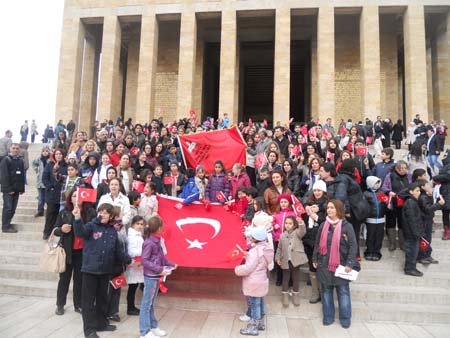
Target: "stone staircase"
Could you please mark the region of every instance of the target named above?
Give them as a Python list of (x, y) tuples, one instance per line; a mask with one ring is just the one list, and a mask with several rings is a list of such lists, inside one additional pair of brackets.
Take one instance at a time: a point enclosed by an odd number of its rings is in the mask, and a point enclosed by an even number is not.
[[(450, 242), (441, 241), (442, 229), (441, 216), (438, 212), (433, 239), (433, 257), (439, 260), (441, 264), (424, 267), (419, 264), (418, 268), (425, 273), (423, 278), (408, 277), (403, 274), (404, 253), (399, 250), (392, 252), (383, 247), (383, 259), (378, 262), (363, 261), (359, 279), (351, 285), (353, 317), (360, 320), (393, 321), (416, 323), (447, 323), (450, 310)], [(35, 296), (56, 298), (57, 275), (38, 271), (39, 256), (44, 244), (42, 233), (44, 218), (34, 218), (37, 203), (34, 172), (30, 170), (27, 192), (20, 197), (19, 206), (13, 221), (20, 232), (13, 234), (0, 234), (0, 293), (25, 296)], [(246, 306), (241, 291), (241, 282), (231, 270), (185, 269), (180, 268), (166, 281), (170, 291), (158, 298), (158, 307), (230, 313), (242, 313)], [(307, 319), (321, 317), (321, 304), (308, 304), (310, 287), (306, 285), (306, 269), (302, 269), (305, 273), (301, 284), (302, 304), (298, 309), (292, 306), (286, 309), (282, 307), (280, 299), (280, 289), (271, 284), (270, 291), (266, 299), (268, 314)], [(40, 151), (40, 145), (31, 145), (30, 150), (30, 159), (36, 158)], [(122, 302), (125, 302), (125, 292), (122, 292)], [(121, 305), (121, 314), (127, 308)]]

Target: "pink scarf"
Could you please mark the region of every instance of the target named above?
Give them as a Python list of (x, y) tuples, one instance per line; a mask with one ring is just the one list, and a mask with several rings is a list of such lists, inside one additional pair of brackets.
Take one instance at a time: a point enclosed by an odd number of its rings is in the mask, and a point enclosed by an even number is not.
[(327, 217), (321, 234), (318, 251), (320, 255), (327, 255), (327, 238), (330, 225), (334, 225), (334, 230), (331, 243), (331, 247), (329, 256), (328, 269), (329, 271), (334, 272), (340, 263), (340, 254), (339, 250), (341, 233), (342, 220), (333, 221), (328, 217)]

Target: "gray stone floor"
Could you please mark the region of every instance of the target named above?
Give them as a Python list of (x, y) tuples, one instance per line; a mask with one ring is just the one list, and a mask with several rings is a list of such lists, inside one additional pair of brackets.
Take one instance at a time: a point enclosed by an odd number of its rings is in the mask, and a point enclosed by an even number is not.
[[(4, 338), (15, 337), (35, 338), (40, 337), (59, 337), (64, 338), (83, 337), (81, 316), (73, 311), (73, 306), (67, 305), (65, 316), (58, 316), (54, 314), (55, 300), (46, 298), (0, 295), (0, 337)], [(344, 330), (336, 323), (325, 328), (319, 319), (313, 320), (297, 319), (281, 316), (267, 316), (267, 330), (260, 333), (260, 337), (281, 338), (297, 338), (302, 337), (311, 338), (342, 337), (365, 338), (405, 338), (409, 337), (420, 338), (442, 337), (446, 338), (450, 336), (450, 325), (436, 324), (428, 324), (412, 325), (403, 323), (359, 321), (354, 321), (350, 329)], [(157, 308), (157, 317), (160, 321), (160, 327), (164, 329), (169, 333), (168, 338), (192, 338), (196, 337), (207, 338), (227, 338), (242, 337), (238, 332), (243, 325), (238, 318), (239, 314), (233, 313), (195, 311), (171, 310)], [(139, 328), (138, 317), (128, 317), (122, 313), (122, 323), (117, 324), (117, 331), (110, 333), (100, 333), (100, 337), (110, 337), (135, 338), (139, 337)]]

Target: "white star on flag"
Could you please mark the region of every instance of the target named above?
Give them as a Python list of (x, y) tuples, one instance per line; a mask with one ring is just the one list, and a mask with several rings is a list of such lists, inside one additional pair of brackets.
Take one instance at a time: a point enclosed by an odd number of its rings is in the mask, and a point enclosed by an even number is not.
[(204, 242), (199, 242), (198, 239), (193, 240), (195, 241), (191, 241), (188, 239), (185, 240), (189, 243), (189, 245), (187, 249), (197, 248), (198, 249), (203, 249), (202, 245), (208, 244)]

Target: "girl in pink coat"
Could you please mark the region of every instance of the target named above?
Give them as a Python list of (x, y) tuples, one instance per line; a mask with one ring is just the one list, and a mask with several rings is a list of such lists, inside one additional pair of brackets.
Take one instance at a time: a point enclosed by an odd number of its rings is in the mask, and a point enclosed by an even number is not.
[[(281, 236), (284, 231), (284, 225), (286, 217), (290, 216), (295, 218), (296, 214), (291, 207), (292, 202), (292, 198), (290, 194), (280, 194), (277, 199), (278, 205), (278, 211), (273, 216), (273, 239), (274, 251), (276, 252), (278, 247), (279, 241)], [(276, 280), (276, 286), (281, 286), (282, 282), (282, 270), (280, 266), (275, 262)]]
[(267, 241), (267, 231), (262, 227), (255, 227), (251, 229), (251, 237), (255, 246), (247, 253), (245, 264), (236, 267), (235, 272), (237, 276), (243, 276), (243, 292), (250, 306), (250, 315), (251, 319), (247, 325), (247, 327), (240, 330), (241, 335), (248, 335), (257, 336), (260, 330), (265, 330), (264, 320), (262, 318), (262, 314), (265, 313), (264, 306), (264, 296), (267, 295), (269, 288), (269, 281), (267, 271), (273, 269), (274, 250)]

